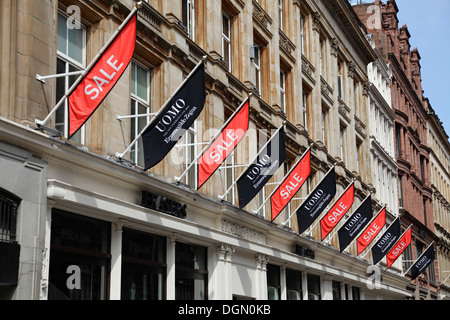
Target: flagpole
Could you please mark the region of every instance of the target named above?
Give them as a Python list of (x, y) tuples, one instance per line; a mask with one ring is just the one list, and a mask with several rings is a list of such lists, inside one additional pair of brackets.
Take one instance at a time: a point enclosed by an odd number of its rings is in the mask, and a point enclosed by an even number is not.
[[(297, 162), (292, 168), (286, 175), (278, 185), (280, 186), (286, 181), (289, 176), (296, 168), (300, 163), (306, 155), (312, 148), (312, 144), (313, 145), (312, 143), (300, 158)], [(255, 211), (254, 210), (254, 214), (257, 214), (266, 204), (271, 197), (275, 194), (278, 189), (278, 186), (270, 195), (270, 196), (266, 198), (262, 205)]]
[[(413, 225), (411, 224), (402, 234), (399, 238), (399, 240), (404, 236), (405, 236), (407, 232), (411, 229)], [(388, 253), (391, 251), (392, 251), (392, 249), (395, 245), (390, 249), (390, 251)], [(399, 258), (397, 257), (394, 262)], [(398, 243), (398, 240), (397, 241)], [(381, 263), (381, 260), (380, 261)]]
[(421, 255), (411, 266), (405, 273), (403, 273), (402, 277), (404, 277), (412, 268), (417, 262), (418, 261), (423, 257), (430, 247), (434, 245), (435, 242), (433, 241), (429, 246)]
[(61, 106), (77, 87), (84, 78), (91, 70), (111, 44), (116, 38), (117, 36), (124, 28), (134, 15), (142, 6), (142, 1), (139, 1), (128, 16), (119, 27), (113, 35), (108, 41), (97, 55), (91, 62), (81, 75), (70, 88), (67, 92), (56, 105), (46, 118), (42, 121), (36, 119), (35, 123), (38, 127), (42, 127), (46, 125), (46, 124), (51, 118), (54, 114)]
[(201, 60), (191, 72), (189, 75), (178, 87), (155, 115), (154, 117), (147, 125), (139, 134), (123, 153), (116, 153), (116, 157), (120, 160), (129, 152), (130, 152), (133, 147), (139, 140), (143, 135), (146, 130), (154, 123), (160, 114), (164, 111), (167, 106), (178, 92), (192, 76), (199, 67), (204, 63), (207, 58), (207, 56), (203, 56)]
[[(357, 236), (355, 236), (353, 240), (350, 242), (346, 248), (346, 249), (351, 246), (351, 244), (361, 236), (363, 231), (368, 228), (366, 226), (366, 228), (360, 231)], [(368, 225), (377, 219), (378, 217), (384, 209), (385, 207), (377, 213), (370, 221), (367, 225)], [(370, 242), (375, 244), (376, 242), (373, 241), (376, 239), (374, 239)], [(367, 248), (363, 250), (367, 250)], [(367, 198), (366, 199), (367, 201)]]
[(179, 177), (174, 177), (175, 181), (179, 184), (180, 182), (186, 175), (195, 164), (203, 155), (208, 149), (222, 133), (222, 131), (233, 119), (243, 108), (250, 99), (252, 95), (252, 93), (249, 94), (249, 95), (236, 110), (233, 114), (226, 122), (219, 131), (216, 135), (202, 151), (197, 157), (188, 167), (183, 174)]
[[(358, 207), (353, 213), (357, 212), (361, 207), (368, 199), (372, 194), (372, 192), (370, 192), (370, 193), (361, 203)], [(339, 230), (337, 231), (335, 231), (332, 236), (328, 239), (328, 243), (331, 243), (331, 240), (336, 236), (334, 235), (338, 234)], [(356, 235), (355, 239), (352, 240), (346, 248), (350, 246), (350, 245), (357, 237)], [(343, 224), (345, 224), (348, 220), (347, 218)], [(336, 229), (337, 224), (336, 226), (332, 229)], [(339, 221), (342, 222), (344, 221)], [(360, 234), (359, 232), (358, 235)]]
[[(331, 168), (324, 176), (314, 189), (310, 192), (306, 199), (317, 190), (317, 189), (323, 181), (331, 172), (336, 167), (337, 163), (335, 163)], [(286, 225), (297, 212), (301, 207), (303, 204), (303, 203), (293, 212), (295, 213), (291, 214), (289, 218), (285, 222), (283, 225)]]
[[(255, 162), (258, 158), (261, 151), (262, 150), (264, 150), (275, 136), (284, 128), (284, 126), (287, 122), (288, 121), (283, 121), (283, 123), (281, 127), (277, 129), (277, 130), (272, 136), (266, 144), (262, 147), (253, 161), (251, 161), (249, 166)], [(245, 169), (241, 174), (233, 183), (225, 193), (224, 195), (218, 197), (222, 202), (224, 199), (229, 193), (235, 185), (241, 178), (245, 173), (246, 171)]]
[[(353, 178), (353, 180), (350, 184), (344, 191), (338, 199), (334, 202), (332, 206), (330, 206), (330, 209), (334, 207), (338, 202), (345, 194), (354, 184), (356, 180), (356, 178)], [(309, 234), (311, 235), (313, 229), (321, 222), (322, 218), (328, 214), (329, 212), (329, 210), (325, 212), (325, 214), (322, 213), (321, 216), (321, 218), (317, 220), (313, 226), (312, 226), (310, 231)]]
[[(384, 234), (381, 234), (377, 236), (376, 239), (373, 240), (371, 245), (367, 247), (364, 251), (365, 251), (365, 254), (360, 256), (361, 259), (365, 259), (365, 258), (367, 255), (376, 244), (379, 240)], [(398, 218), (397, 217), (386, 229), (386, 230), (390, 228), (391, 224), (392, 226), (394, 222), (395, 223)], [(378, 241), (375, 241), (376, 240)]]

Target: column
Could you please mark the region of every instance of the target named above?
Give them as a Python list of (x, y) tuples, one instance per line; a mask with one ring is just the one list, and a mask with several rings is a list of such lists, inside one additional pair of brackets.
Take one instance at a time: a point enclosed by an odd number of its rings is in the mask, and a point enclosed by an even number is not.
[(267, 283), (267, 263), (269, 262), (269, 258), (265, 255), (259, 253), (255, 255), (256, 266), (255, 279), (255, 286), (254, 290), (256, 298), (256, 300), (268, 300)]
[(213, 299), (220, 300), (232, 300), (232, 268), (231, 258), (235, 251), (233, 247), (225, 244), (221, 244), (216, 250), (216, 257), (217, 261), (216, 266), (214, 270), (214, 287), (210, 289), (214, 290), (214, 295)]
[(48, 300), (49, 271), (49, 267), (50, 261), (49, 261), (51, 241), (51, 231), (52, 211), (55, 201), (51, 200), (47, 200), (47, 211), (45, 221), (45, 246), (43, 254), (43, 258), (41, 272), (42, 272), (41, 277), (41, 283), (40, 300)]
[(324, 300), (333, 300), (332, 287), (332, 277), (330, 276), (324, 275), (326, 276), (321, 276), (321, 299)]
[(308, 296), (308, 281), (307, 272), (305, 271), (306, 272), (302, 272), (302, 284), (303, 300), (305, 300), (305, 301), (309, 299)]
[(122, 245), (123, 223), (112, 223), (111, 242), (111, 259), (110, 290), (110, 300), (121, 300), (121, 278), (122, 256)]
[(281, 295), (281, 300), (287, 300), (287, 290), (286, 271), (286, 267), (284, 264), (280, 269), (281, 272), (280, 277)]
[(166, 284), (167, 292), (166, 297), (167, 295), (167, 300), (175, 300), (176, 295), (175, 294), (175, 268), (176, 268), (175, 264), (176, 254), (175, 256), (176, 250), (176, 237), (177, 236), (173, 235), (168, 238), (167, 247), (166, 257), (167, 263), (167, 275)]

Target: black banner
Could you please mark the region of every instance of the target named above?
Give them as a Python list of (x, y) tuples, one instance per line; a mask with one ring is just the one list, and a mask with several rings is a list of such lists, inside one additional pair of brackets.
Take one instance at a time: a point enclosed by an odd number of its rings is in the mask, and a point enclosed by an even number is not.
[(307, 199), (296, 212), (299, 230), (299, 234), (305, 232), (320, 215), (330, 202), (332, 201), (336, 194), (336, 179), (335, 168), (333, 168), (322, 181), (308, 197)]
[(434, 261), (435, 257), (435, 250), (434, 245), (431, 245), (422, 255), (415, 263), (411, 268), (411, 276), (413, 281), (415, 279), (424, 272), (426, 268), (428, 268), (430, 264)]
[(239, 205), (240, 209), (244, 208), (247, 204), (251, 202), (254, 197), (261, 191), (264, 186), (272, 177), (284, 162), (286, 158), (285, 135), (284, 128), (282, 128), (259, 153), (257, 158), (242, 175), (237, 182), (238, 193), (239, 197)]
[(198, 68), (193, 72), (179, 90), (175, 93), (173, 97), (162, 112), (152, 123), (142, 135), (145, 159), (145, 170), (149, 169), (161, 162), (188, 130), (200, 114), (203, 109), (206, 97), (205, 84), (205, 66), (203, 61)]
[(340, 229), (338, 232), (339, 242), (340, 248), (340, 252), (343, 252), (348, 246), (358, 235), (369, 223), (373, 219), (373, 214), (371, 196), (368, 196), (355, 212)]
[(401, 230), (400, 219), (396, 219), (391, 225), (381, 238), (372, 248), (373, 266), (380, 262), (383, 258), (391, 249), (395, 245), (399, 239), (401, 235)]

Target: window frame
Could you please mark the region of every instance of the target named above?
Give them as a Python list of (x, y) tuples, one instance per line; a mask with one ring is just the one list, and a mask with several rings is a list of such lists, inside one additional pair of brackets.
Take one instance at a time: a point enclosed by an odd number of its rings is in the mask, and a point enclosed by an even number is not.
[(195, 0), (183, 0), (182, 7), (182, 22), (185, 27), (189, 37), (192, 41), (195, 41), (195, 34), (196, 30), (195, 25), (196, 21), (195, 12)]
[[(58, 61), (64, 62), (64, 69), (65, 69), (63, 73), (67, 73), (71, 72), (70, 67), (74, 68), (75, 70), (82, 71), (86, 69), (87, 57), (87, 27), (81, 23), (79, 30), (82, 30), (82, 62), (76, 60), (69, 55), (60, 51), (58, 48), (58, 44), (57, 42), (56, 58), (56, 62), (58, 67)], [(64, 119), (63, 123), (56, 123), (57, 116), (55, 116), (55, 129), (59, 126), (64, 126), (63, 132), (60, 131), (63, 136), (67, 138), (69, 134), (69, 106), (67, 98), (59, 109), (55, 112), (58, 114), (62, 107), (64, 113), (63, 117)], [(67, 76), (63, 78), (64, 80), (64, 94), (67, 93), (71, 86), (71, 77)], [(57, 15), (57, 24), (58, 26), (60, 16), (64, 18), (67, 24), (69, 17), (63, 10), (58, 10)], [(83, 145), (85, 144), (85, 126), (82, 126), (79, 137), (80, 137), (78, 142)], [(68, 51), (69, 35), (68, 31), (72, 29), (67, 28), (67, 31), (65, 37), (65, 46)], [(74, 140), (76, 136), (71, 139)], [(75, 83), (76, 79), (75, 77), (74, 81)]]
[[(150, 122), (151, 118), (150, 114), (152, 109), (151, 108), (151, 89), (152, 69), (138, 62), (137, 60), (133, 59), (130, 65), (130, 103), (131, 115), (140, 115), (139, 110), (140, 105), (144, 106), (147, 110), (147, 124)], [(137, 93), (133, 93), (132, 82), (133, 84), (133, 72), (135, 69), (135, 76), (137, 76), (137, 68), (140, 68), (147, 72), (146, 78), (147, 84), (147, 101), (141, 97)], [(130, 131), (131, 135), (130, 137), (130, 141), (134, 141), (134, 140), (140, 133), (139, 125), (139, 121), (141, 117), (135, 117), (130, 119)], [(143, 168), (143, 163), (140, 163), (139, 159), (141, 150), (140, 151), (139, 145), (141, 142), (136, 143), (130, 151), (130, 156), (132, 161), (138, 165), (141, 165)], [(136, 91), (137, 89), (137, 77), (134, 81), (136, 85)], [(135, 133), (131, 132), (133, 127), (135, 128)]]
[(17, 226), (18, 210), (20, 206), (22, 200), (8, 192), (0, 188), (0, 243), (17, 243)]
[(258, 95), (262, 97), (262, 83), (261, 79), (262, 75), (261, 70), (261, 46), (255, 43), (253, 46), (253, 52), (254, 54), (252, 64), (253, 64), (255, 84), (255, 89)]
[(287, 115), (287, 100), (286, 93), (287, 95), (286, 88), (286, 83), (287, 73), (282, 69), (280, 69), (280, 98), (281, 108), (285, 115)]
[[(227, 67), (229, 72), (231, 72), (232, 68), (232, 48), (231, 33), (232, 35), (231, 29), (232, 25), (231, 20), (232, 20), (230, 16), (224, 11), (222, 11), (222, 57), (224, 62)], [(225, 34), (223, 26), (225, 22), (225, 18), (227, 20), (228, 30), (228, 35)], [(226, 57), (225, 52), (225, 43), (229, 44), (228, 45), (228, 51), (227, 55), (228, 57), (228, 61), (224, 58)]]

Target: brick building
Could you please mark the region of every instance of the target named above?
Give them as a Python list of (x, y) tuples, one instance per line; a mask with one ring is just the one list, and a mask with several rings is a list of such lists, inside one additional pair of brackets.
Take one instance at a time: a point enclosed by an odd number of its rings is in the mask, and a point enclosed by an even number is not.
[[(436, 240), (432, 202), (432, 193), (430, 175), (430, 149), (427, 142), (427, 112), (424, 106), (424, 98), (422, 88), (420, 57), (417, 47), (411, 50), (409, 40), (411, 36), (406, 25), (400, 26), (397, 14), (399, 10), (395, 0), (389, 0), (385, 3), (378, 0), (373, 3), (360, 4), (353, 6), (361, 20), (372, 35), (378, 49), (391, 68), (393, 76), (391, 85), (392, 105), (396, 114), (395, 125), (395, 154), (397, 163), (399, 202), (402, 228), (406, 229), (412, 224), (413, 243), (405, 253), (405, 262), (403, 267), (406, 271), (411, 265), (430, 244)], [(409, 289), (414, 292), (415, 298), (427, 298), (436, 299), (438, 290), (438, 275), (435, 267), (428, 278), (415, 280)]]

